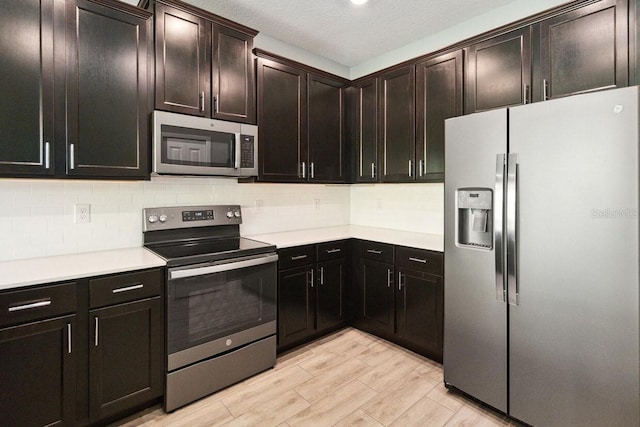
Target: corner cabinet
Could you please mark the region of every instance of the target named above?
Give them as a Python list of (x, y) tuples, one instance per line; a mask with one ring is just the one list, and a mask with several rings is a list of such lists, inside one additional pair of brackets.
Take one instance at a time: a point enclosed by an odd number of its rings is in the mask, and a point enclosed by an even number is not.
[(180, 1), (145, 1), (144, 6), (155, 10), (155, 44), (156, 66), (155, 109), (245, 123), (256, 123), (255, 72), (252, 50), (256, 31)]
[(151, 79), (150, 34), (151, 16), (148, 12), (116, 1), (67, 0), (63, 1), (10, 1), (4, 5), (0, 24), (0, 46), (3, 56), (0, 72), (3, 76), (0, 89), (3, 94), (0, 104), (0, 176), (84, 177), (142, 179), (148, 177), (149, 86)]
[(355, 128), (355, 139), (354, 144), (356, 147), (355, 181), (359, 183), (372, 182), (377, 182), (379, 179), (379, 170), (378, 117), (379, 110), (378, 101), (378, 89), (379, 81), (376, 77), (363, 80), (355, 84), (355, 100), (353, 104), (355, 105), (355, 119), (353, 125)]
[(311, 71), (296, 63), (259, 51), (257, 62), (257, 93), (259, 145), (259, 180), (269, 182), (345, 183), (347, 179), (346, 162), (345, 97), (347, 82), (338, 77)]

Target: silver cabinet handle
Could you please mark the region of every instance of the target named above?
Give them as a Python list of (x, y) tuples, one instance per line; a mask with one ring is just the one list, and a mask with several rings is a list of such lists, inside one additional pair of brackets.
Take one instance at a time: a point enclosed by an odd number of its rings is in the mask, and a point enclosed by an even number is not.
[(134, 284), (136, 285), (125, 286), (127, 287), (116, 288), (112, 290), (112, 293), (115, 294), (125, 292), (134, 291), (132, 290), (142, 289), (144, 285), (142, 284)]
[(419, 177), (422, 177), (423, 175), (423, 165), (424, 161), (422, 160), (423, 159), (419, 160), (419, 165), (418, 163), (419, 169)]
[(548, 96), (548, 83), (547, 79), (543, 79), (542, 89), (543, 91), (543, 101), (545, 101), (549, 99)]
[(73, 143), (69, 145), (69, 160), (70, 165), (69, 168), (71, 169), (75, 169), (75, 148)]
[(324, 285), (324, 267), (320, 267), (320, 285)]
[(518, 156), (517, 152), (508, 154), (507, 171), (507, 196), (506, 200), (507, 206), (506, 216), (507, 234), (507, 283), (508, 301), (510, 305), (518, 305), (517, 259), (517, 230), (516, 226), (517, 204), (517, 178)]
[(341, 249), (337, 248), (337, 249), (326, 250), (325, 252), (328, 254), (338, 253), (341, 252)]
[(203, 113), (205, 110), (205, 93), (203, 90), (200, 94), (200, 109)]
[(50, 168), (50, 144), (47, 140), (47, 142), (45, 142), (44, 155), (44, 160), (45, 168), (48, 169)]
[(503, 237), (503, 229), (504, 207), (503, 201), (504, 195), (504, 186), (506, 159), (505, 154), (497, 154), (496, 159), (495, 194), (494, 195), (494, 219), (495, 273), (495, 283), (496, 299), (501, 302), (505, 302), (504, 264)]
[(303, 161), (301, 164), (302, 176), (303, 179), (306, 179), (306, 162)]
[(310, 285), (312, 289), (314, 286), (314, 270), (312, 269), (309, 271), (310, 275)]
[(389, 270), (388, 268), (387, 283), (388, 281), (387, 285), (389, 289), (391, 286), (393, 273), (390, 268)]
[(408, 167), (409, 171), (408, 176), (411, 177), (412, 177), (412, 160), (409, 160), (408, 163)]
[(375, 163), (371, 163), (371, 178), (375, 178)]
[(310, 162), (310, 178), (313, 179), (314, 179), (314, 162)]
[(99, 336), (98, 338), (99, 330), (99, 319), (100, 318), (96, 317), (94, 319), (94, 329), (95, 327), (94, 336), (94, 346), (97, 347), (99, 343)]
[(372, 249), (368, 249), (367, 252), (373, 254), (379, 255), (382, 254), (382, 251)]
[(529, 99), (529, 85), (528, 85), (525, 83), (523, 83), (523, 104), (528, 104), (529, 102), (528, 97)]
[(292, 256), (290, 257), (291, 261), (294, 261), (303, 259), (307, 258), (307, 255), (301, 255), (297, 256)]
[(410, 257), (411, 258), (407, 258), (411, 261), (426, 264), (427, 262), (427, 260), (425, 259)]
[(52, 301), (49, 299), (45, 300), (21, 305), (17, 306), (12, 306), (8, 308), (8, 312), (13, 312), (25, 310), (38, 308), (47, 306), (51, 305)]
[(401, 291), (402, 289), (402, 274), (399, 270), (398, 275), (398, 291)]
[(70, 323), (67, 324), (68, 343), (68, 354), (71, 354), (72, 352), (72, 327)]
[(213, 98), (214, 109), (214, 113), (218, 113), (219, 109), (219, 103), (218, 98), (217, 96)]

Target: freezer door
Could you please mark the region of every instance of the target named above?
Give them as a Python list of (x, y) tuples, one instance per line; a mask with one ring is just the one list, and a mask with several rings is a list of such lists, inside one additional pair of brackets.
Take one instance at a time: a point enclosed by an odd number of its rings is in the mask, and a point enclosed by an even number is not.
[[(487, 189), (491, 190), (492, 218), (484, 218), (483, 225), (491, 219), (495, 231), (500, 231), (502, 207), (500, 184), (496, 192), (496, 177), (497, 159), (502, 158), (507, 148), (507, 109), (486, 112), (450, 119), (445, 122), (445, 266), (444, 373), (444, 383), (453, 386), (502, 411), (507, 412), (507, 311), (503, 293), (502, 274), (496, 275), (496, 264), (502, 265), (500, 240), (489, 245), (475, 247), (458, 243), (467, 241), (466, 237), (460, 235), (456, 222), (461, 216), (458, 211), (458, 189), (479, 189), (469, 192), (485, 196)], [(479, 222), (476, 217), (471, 223), (477, 232)], [(482, 203), (475, 207), (486, 208)], [(478, 210), (470, 215), (478, 215)], [(499, 216), (492, 216), (497, 211)]]
[(577, 96), (510, 109), (510, 152), (517, 154), (517, 305), (509, 305), (510, 415), (527, 423), (538, 426), (639, 426), (639, 369), (638, 174), (638, 87), (633, 87)]

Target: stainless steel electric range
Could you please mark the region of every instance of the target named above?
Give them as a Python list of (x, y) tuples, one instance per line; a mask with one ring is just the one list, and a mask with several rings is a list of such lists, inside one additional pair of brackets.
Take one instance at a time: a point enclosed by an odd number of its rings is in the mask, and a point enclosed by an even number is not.
[(234, 205), (150, 208), (143, 209), (144, 225), (144, 246), (167, 261), (166, 302), (167, 355), (164, 410), (169, 412), (257, 373), (273, 367), (276, 356), (276, 320), (277, 256), (275, 246), (241, 237), (239, 230), (242, 219), (240, 206)]

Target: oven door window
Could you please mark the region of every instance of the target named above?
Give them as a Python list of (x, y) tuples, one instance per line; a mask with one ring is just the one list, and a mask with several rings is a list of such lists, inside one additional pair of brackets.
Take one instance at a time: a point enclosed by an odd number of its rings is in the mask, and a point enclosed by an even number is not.
[(276, 321), (276, 298), (277, 276), (275, 263), (261, 265), (205, 275), (169, 280), (168, 293), (168, 350), (169, 354), (183, 350), (266, 323)]
[(235, 134), (215, 131), (203, 131), (195, 129), (186, 129), (172, 126), (162, 125), (161, 151), (162, 163), (206, 167), (219, 167), (228, 168), (233, 167), (235, 156)]

